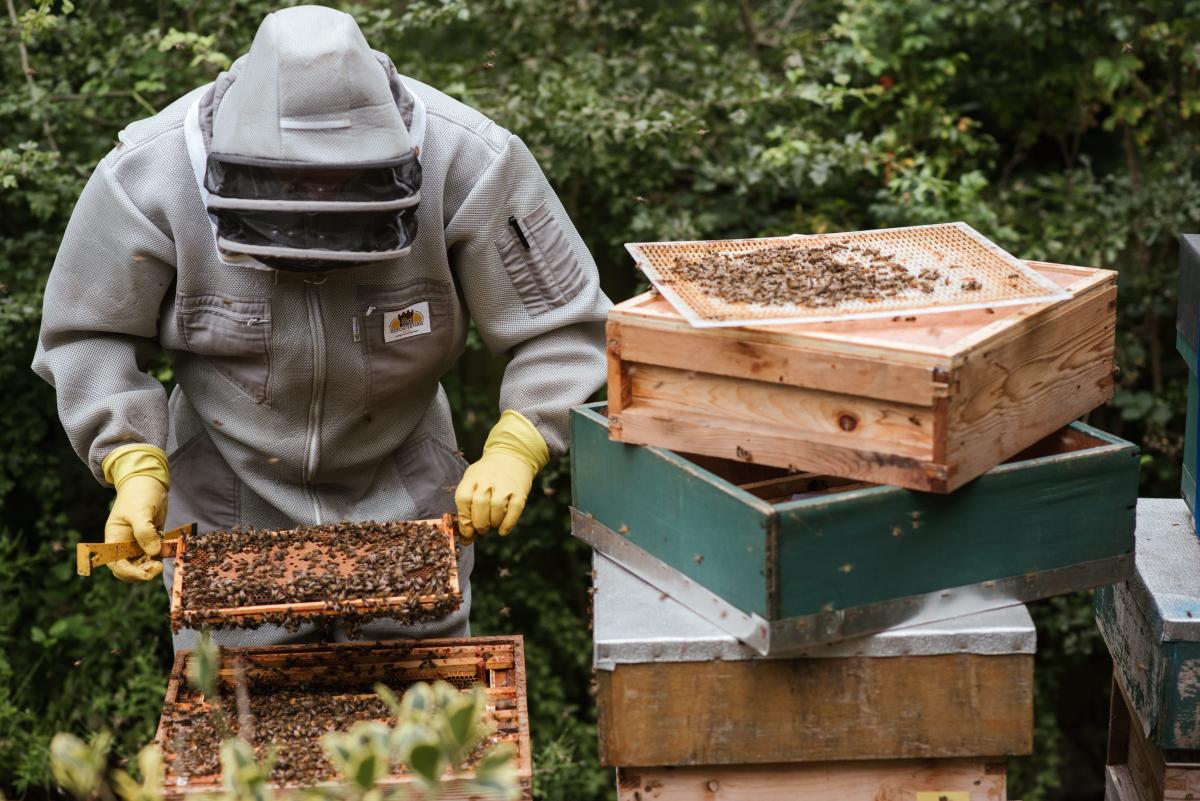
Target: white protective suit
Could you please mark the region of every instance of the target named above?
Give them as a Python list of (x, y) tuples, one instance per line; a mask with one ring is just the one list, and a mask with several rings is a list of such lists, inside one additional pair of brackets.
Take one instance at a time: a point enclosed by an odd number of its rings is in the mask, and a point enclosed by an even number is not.
[[(491, 353), (508, 358), (499, 405), (531, 420), (555, 455), (566, 451), (569, 407), (585, 401), (606, 379), (603, 324), (610, 303), (600, 290), (594, 261), (534, 159), (522, 141), (475, 110), (398, 73), (385, 55), (370, 51), (352, 17), (329, 9), (299, 6), (267, 17), (249, 53), (209, 85), (197, 88), (151, 118), (131, 124), (92, 175), (72, 215), (47, 286), (35, 371), (56, 387), (60, 418), (77, 452), (101, 482), (104, 456), (125, 443), (149, 443), (168, 452), (172, 479), (167, 527), (197, 521), (201, 532), (239, 526), (284, 527), (325, 522), (430, 518), (454, 510), (453, 491), (467, 463), (457, 452), (448, 403), (438, 381), (464, 350), (470, 320)], [(329, 163), (367, 161), (416, 145), (423, 174), (416, 236), (407, 255), (320, 274), (278, 272), (243, 256), (219, 255), (203, 182), (214, 136), (234, 148), (258, 141), (267, 155)], [(364, 627), (363, 637), (444, 635), (466, 632), (474, 548), (466, 546), (459, 557), (465, 604), (440, 623), (405, 628), (383, 620)], [(277, 642), (295, 635), (267, 628), (221, 633), (226, 645)], [(171, 354), (177, 384), (170, 396), (146, 368), (162, 348)]]

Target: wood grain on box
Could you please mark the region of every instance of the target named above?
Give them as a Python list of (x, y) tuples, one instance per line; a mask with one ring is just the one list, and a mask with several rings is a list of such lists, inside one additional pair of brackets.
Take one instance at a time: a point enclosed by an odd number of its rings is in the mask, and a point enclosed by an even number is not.
[(660, 296), (648, 292), (618, 305), (610, 312), (608, 330), (610, 435), (616, 440), (942, 493), (952, 491), (1112, 397), (1116, 279), (1113, 271), (1031, 262), (1030, 266), (1071, 292), (1070, 301), (829, 323), (720, 329), (694, 329)]
[(601, 763), (615, 766), (696, 765), (1028, 754), (1032, 749), (1033, 655), (1020, 653), (1003, 655), (951, 654), (925, 656), (811, 658), (732, 661), (648, 663), (616, 666), (613, 671), (597, 671)]

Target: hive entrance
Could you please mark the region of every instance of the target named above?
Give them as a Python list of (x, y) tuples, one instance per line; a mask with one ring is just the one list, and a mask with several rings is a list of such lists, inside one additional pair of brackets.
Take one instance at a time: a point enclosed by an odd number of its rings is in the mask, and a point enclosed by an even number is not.
[(630, 244), (626, 247), (653, 284), (694, 327), (782, 324), (879, 317), (922, 311), (950, 311), (1059, 300), (1067, 295), (1058, 285), (1005, 252), (964, 223), (947, 224), (846, 233), (741, 240), (647, 243)]

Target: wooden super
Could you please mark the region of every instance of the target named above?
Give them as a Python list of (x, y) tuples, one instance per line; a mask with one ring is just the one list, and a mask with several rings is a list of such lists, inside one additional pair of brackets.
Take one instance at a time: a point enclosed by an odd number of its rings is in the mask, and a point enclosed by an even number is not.
[(951, 492), (1113, 397), (1116, 272), (1030, 261), (1029, 266), (1070, 293), (1070, 299), (1055, 302), (839, 322), (729, 328), (693, 328), (661, 295), (646, 293), (619, 304), (610, 312), (608, 326), (610, 436), (615, 440), (940, 493)]

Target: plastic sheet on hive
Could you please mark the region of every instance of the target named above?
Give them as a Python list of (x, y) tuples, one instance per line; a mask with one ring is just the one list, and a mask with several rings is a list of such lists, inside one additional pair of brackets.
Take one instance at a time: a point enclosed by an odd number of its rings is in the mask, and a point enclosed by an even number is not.
[[(696, 327), (771, 325), (885, 317), (918, 313), (941, 312), (1058, 301), (1070, 297), (1066, 291), (1003, 250), (963, 222), (854, 232), (736, 240), (715, 240), (648, 243), (630, 243), (625, 246), (650, 281), (690, 324)], [(831, 245), (843, 247), (833, 258), (867, 268), (874, 257), (902, 267), (913, 278), (914, 286), (887, 297), (855, 297), (784, 303), (733, 302), (717, 297), (680, 273), (678, 259), (699, 256), (727, 257), (735, 270), (741, 257), (770, 247), (795, 248), (811, 253)]]

